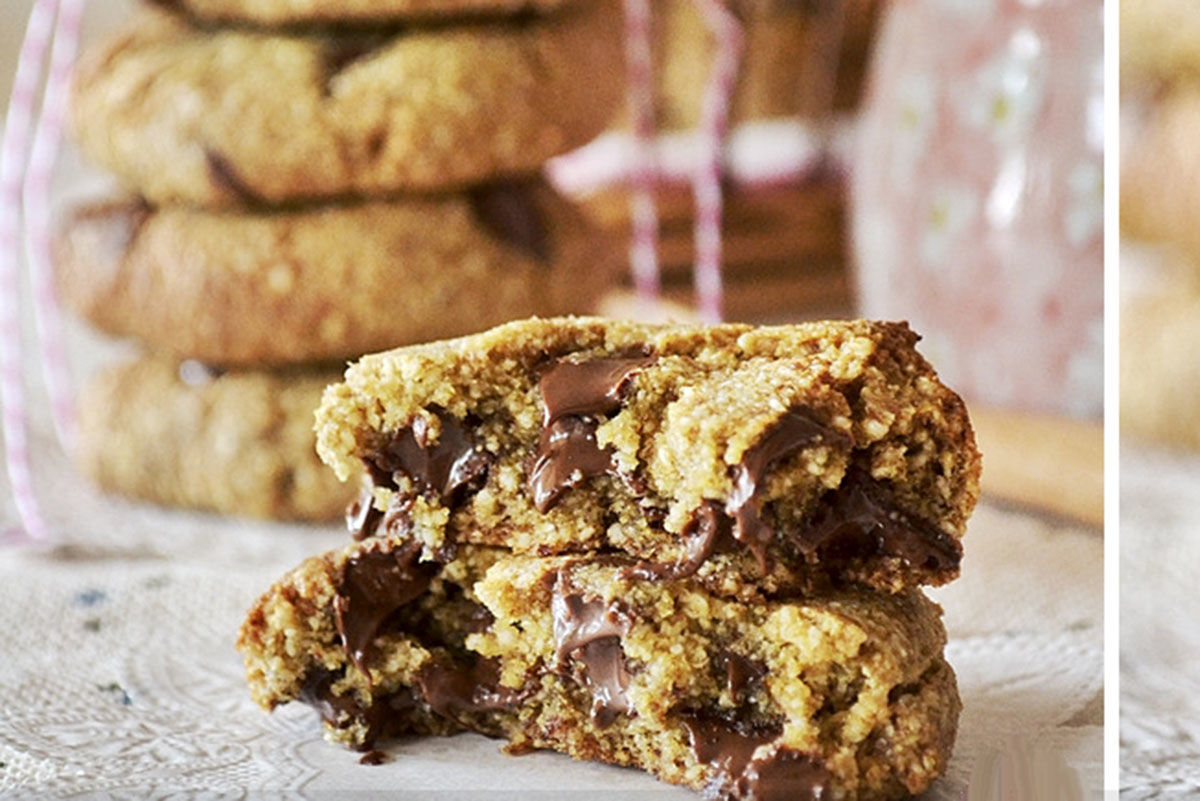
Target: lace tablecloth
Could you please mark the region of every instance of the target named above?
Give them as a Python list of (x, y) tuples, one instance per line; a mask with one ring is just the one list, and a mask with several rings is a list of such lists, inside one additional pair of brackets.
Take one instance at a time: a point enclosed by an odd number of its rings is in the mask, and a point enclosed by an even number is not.
[[(504, 757), (493, 741), (471, 735), (410, 741), (391, 746), (387, 764), (361, 767), (355, 754), (324, 744), (313, 712), (297, 705), (264, 715), (247, 697), (233, 640), (243, 613), (272, 580), (306, 556), (345, 541), (338, 529), (260, 524), (164, 510), (102, 497), (76, 478), (42, 427), (35, 431), (37, 484), (63, 539), (51, 548), (0, 550), (0, 628), (5, 634), (0, 666), (0, 792), (40, 798), (100, 791), (135, 797), (210, 794), (318, 797), (338, 791), (403, 788), (406, 797), (477, 797), (480, 791), (509, 798), (560, 797), (565, 787), (576, 797), (695, 797), (631, 770), (581, 763), (549, 753)], [(1102, 541), (1098, 535), (984, 504), (971, 522), (963, 578), (934, 594), (946, 609), (950, 660), (957, 671), (965, 707), (951, 772), (928, 796), (933, 799), (959, 799), (976, 758), (1015, 741), (1058, 752), (1076, 769), (1089, 796), (1102, 787)], [(0, 487), (0, 529), (16, 523), (7, 487)]]
[(1122, 799), (1192, 799), (1200, 793), (1200, 639), (1197, 622), (1197, 569), (1200, 559), (1200, 457), (1167, 454), (1123, 443), (1121, 467), (1121, 745)]

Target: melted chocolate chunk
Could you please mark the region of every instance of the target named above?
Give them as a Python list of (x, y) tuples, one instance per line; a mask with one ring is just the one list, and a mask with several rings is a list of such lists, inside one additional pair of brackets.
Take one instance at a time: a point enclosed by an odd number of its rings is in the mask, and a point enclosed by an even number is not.
[(772, 742), (781, 734), (781, 726), (757, 727), (745, 721), (735, 720), (699, 713), (688, 713), (680, 717), (689, 734), (690, 746), (697, 761), (711, 766), (717, 771), (709, 787), (719, 793), (719, 797), (728, 797), (728, 792), (750, 763), (755, 750), (760, 746)]
[(336, 728), (344, 729), (360, 722), (366, 730), (359, 750), (370, 751), (378, 740), (403, 733), (407, 728), (412, 711), (417, 707), (417, 700), (410, 690), (405, 689), (389, 695), (373, 699), (371, 706), (363, 707), (352, 694), (334, 695), (332, 687), (339, 677), (323, 668), (308, 673), (299, 695), (299, 700), (315, 708), (324, 722)]
[(548, 426), (552, 421), (569, 416), (605, 416), (619, 410), (629, 382), (636, 372), (653, 364), (655, 356), (628, 358), (600, 358), (579, 362), (560, 360), (542, 376), (539, 385), (545, 408), (543, 423)]
[(756, 757), (755, 750), (776, 740), (782, 731), (780, 726), (756, 727), (745, 721), (693, 713), (682, 716), (682, 721), (689, 734), (690, 744), (697, 761), (708, 764), (716, 770), (706, 790), (706, 798), (751, 800), (758, 801), (824, 801), (831, 797), (831, 776), (822, 763), (811, 756), (785, 747), (776, 747)]
[(229, 196), (238, 201), (241, 205), (256, 208), (260, 208), (268, 205), (261, 195), (249, 186), (239, 175), (231, 163), (224, 155), (212, 150), (205, 150), (205, 157), (211, 183), (220, 192)]
[(561, 359), (540, 378), (539, 387), (544, 405), (543, 428), (529, 473), (528, 484), (535, 508), (543, 514), (552, 509), (565, 490), (577, 486), (589, 477), (605, 474), (619, 475), (610, 450), (599, 448), (594, 434), (603, 418), (619, 410), (623, 396), (633, 375), (654, 362), (654, 356), (628, 358), (604, 358), (578, 362)]
[(764, 665), (734, 653), (728, 652), (717, 658), (718, 665), (723, 665), (726, 676), (726, 688), (734, 703), (741, 704), (743, 700), (743, 694), (751, 684), (761, 679), (767, 670)]
[(551, 258), (550, 232), (541, 209), (537, 202), (532, 182), (513, 181), (473, 188), (467, 193), (473, 215), (485, 229), (502, 241), (513, 245), (542, 262), (548, 262)]
[(826, 801), (832, 798), (831, 775), (821, 762), (807, 754), (783, 746), (762, 757), (752, 759), (734, 785), (732, 797), (740, 799), (753, 799), (757, 801)]
[(726, 505), (726, 511), (735, 521), (733, 536), (752, 550), (764, 573), (767, 569), (766, 548), (775, 533), (761, 516), (759, 495), (763, 478), (775, 463), (812, 444), (825, 443), (841, 447), (849, 447), (851, 443), (848, 437), (816, 421), (804, 410), (793, 409), (786, 413), (776, 425), (757, 443), (745, 452), (740, 464), (734, 468), (732, 491)]
[(345, 517), (347, 527), (355, 541), (360, 541), (374, 534), (384, 514), (374, 507), (373, 494), (369, 488), (364, 488), (359, 498), (354, 501), (347, 507)]
[(900, 510), (888, 489), (860, 468), (851, 468), (838, 489), (831, 492), (818, 514), (798, 537), (802, 550), (826, 558), (849, 560), (861, 556), (899, 557), (913, 567), (936, 573), (956, 570), (961, 560), (962, 544), (935, 526)]
[(435, 409), (441, 429), (437, 442), (431, 442), (426, 419), (418, 416), (409, 428), (396, 433), (367, 458), (367, 467), (375, 485), (397, 487), (395, 473), (405, 475), (416, 484), (421, 491), (429, 496), (452, 503), (459, 490), (480, 484), (486, 475), (489, 465), (489, 459), (486, 453), (475, 448), (465, 427), (448, 413)]
[(733, 541), (731, 520), (716, 501), (708, 500), (701, 504), (683, 530), (682, 535), (687, 544), (687, 556), (673, 565), (642, 562), (625, 571), (626, 576), (648, 580), (685, 578), (694, 574), (713, 553), (729, 550)]
[(619, 714), (633, 712), (633, 707), (627, 695), (630, 678), (620, 640), (628, 633), (631, 622), (626, 614), (598, 599), (585, 602), (579, 594), (562, 594), (557, 583), (552, 600), (553, 625), (556, 644), (556, 659), (560, 670), (569, 672), (572, 660), (581, 667), (583, 681), (593, 695), (592, 719), (601, 728), (611, 725)]
[(446, 655), (426, 665), (418, 672), (418, 691), (423, 701), (436, 713), (451, 720), (457, 720), (459, 715), (510, 708), (521, 700), (522, 695), (519, 691), (501, 686), (499, 682), (499, 664), (497, 660), (477, 656), (471, 664), (463, 665)]
[(553, 508), (566, 490), (577, 486), (589, 477), (615, 472), (610, 451), (598, 447), (595, 435), (596, 423), (579, 417), (568, 417), (553, 422), (543, 428), (533, 464), (529, 472), (528, 485), (535, 508), (543, 514)]
[(395, 551), (382, 550), (363, 553), (346, 562), (339, 588), (333, 602), (337, 630), (349, 657), (362, 672), (368, 675), (367, 664), (372, 654), (374, 641), (391, 615), (426, 591), (439, 566), (434, 563), (419, 564), (420, 544), (410, 543)]

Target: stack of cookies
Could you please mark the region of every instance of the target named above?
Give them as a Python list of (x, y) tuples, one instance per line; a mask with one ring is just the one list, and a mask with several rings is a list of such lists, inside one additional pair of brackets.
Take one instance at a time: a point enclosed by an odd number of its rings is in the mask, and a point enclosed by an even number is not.
[(323, 519), (338, 515), (349, 498), (316, 460), (310, 427), (321, 390), (346, 360), (370, 351), (476, 331), (520, 316), (586, 311), (620, 266), (579, 215), (538, 177), (546, 159), (584, 143), (605, 127), (622, 97), (623, 57), (620, 10), (611, 0), (175, 0), (159, 3), (80, 61), (73, 98), (75, 136), (87, 157), (118, 175), (134, 198), (79, 208), (66, 225), (58, 249), (59, 285), (68, 305), (102, 331), (142, 342), (153, 355), (100, 376), (81, 397), (81, 458), (86, 471), (108, 489), (161, 502), (264, 517)]
[(958, 576), (964, 527), (977, 498), (980, 461), (965, 408), (914, 349), (917, 338), (905, 325), (854, 321), (769, 328), (636, 325), (587, 317), (515, 322), (478, 335), (366, 356), (327, 390), (318, 413), (318, 450), (341, 478), (365, 474), (365, 491), (347, 515), (355, 543), (303, 563), (268, 590), (251, 610), (239, 637), (252, 695), (266, 709), (299, 700), (317, 709), (329, 740), (368, 751), (392, 736), (473, 731), (506, 738), (510, 752), (549, 748), (584, 759), (634, 766), (716, 798), (893, 799), (920, 793), (947, 768), (960, 707), (939, 610), (919, 589)]
[(1120, 417), (1122, 433), (1170, 447), (1200, 450), (1200, 426), (1196, 426), (1196, 398), (1200, 390), (1200, 367), (1186, 357), (1200, 337), (1200, 234), (1195, 221), (1200, 211), (1200, 154), (1195, 145), (1200, 133), (1200, 18), (1193, 3), (1182, 0), (1123, 0), (1120, 4), (1122, 107), (1122, 138), (1120, 198), (1120, 227), (1127, 244), (1136, 239), (1153, 247), (1131, 248), (1122, 253), (1122, 273)]

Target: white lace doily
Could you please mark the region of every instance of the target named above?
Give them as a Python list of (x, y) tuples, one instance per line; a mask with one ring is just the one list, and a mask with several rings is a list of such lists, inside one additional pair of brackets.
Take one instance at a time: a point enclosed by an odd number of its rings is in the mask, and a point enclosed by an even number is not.
[(1200, 626), (1196, 626), (1197, 592), (1196, 568), (1200, 561), (1200, 457), (1166, 454), (1123, 442), (1121, 462), (1121, 742), (1122, 799), (1173, 799), (1200, 795)]
[[(284, 795), (309, 798), (350, 791), (405, 788), (405, 797), (474, 798), (483, 790), (503, 798), (556, 798), (569, 786), (573, 797), (696, 797), (632, 770), (582, 763), (549, 752), (510, 758), (499, 753), (495, 742), (473, 735), (408, 741), (390, 747), (388, 764), (361, 767), (355, 755), (321, 741), (315, 715), (306, 707), (289, 706), (267, 716), (249, 701), (233, 639), (246, 609), (272, 581), (304, 557), (345, 541), (339, 530), (240, 522), (131, 504), (102, 496), (83, 485), (48, 445), (48, 431), (39, 431), (38, 487), (56, 499), (49, 513), (67, 539), (49, 550), (0, 550), (0, 625), (5, 643), (0, 664), (0, 794), (35, 797), (112, 793), (127, 797)], [(965, 703), (956, 753), (949, 774), (927, 796), (942, 801), (959, 800), (975, 759), (1015, 736), (1062, 754), (1079, 773), (1084, 787), (1098, 792), (1101, 782), (1101, 539), (1094, 533), (1056, 526), (1022, 514), (983, 506), (971, 523), (963, 579), (932, 594), (945, 606), (950, 652)], [(10, 503), (0, 521), (5, 528), (15, 520)]]

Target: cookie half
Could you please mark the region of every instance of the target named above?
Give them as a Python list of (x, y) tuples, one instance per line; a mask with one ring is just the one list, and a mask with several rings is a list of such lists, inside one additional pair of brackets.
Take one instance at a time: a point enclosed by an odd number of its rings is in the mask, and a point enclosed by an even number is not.
[(182, 365), (166, 360), (149, 358), (99, 372), (84, 388), (79, 399), (79, 460), (82, 470), (108, 491), (161, 504), (263, 518), (325, 520), (339, 517), (354, 491), (336, 480), (315, 456), (312, 429), (313, 411), (326, 384), (337, 375), (315, 374), (274, 374), (265, 372), (215, 373), (194, 362)]
[(85, 153), (154, 203), (180, 202), (216, 206), (260, 206), (331, 197), (374, 197), (412, 190), (448, 189), (537, 171), (547, 159), (585, 143), (605, 127), (622, 94), (623, 52), (620, 8), (611, 0), (586, 0), (547, 17), (378, 33), (334, 32), (286, 35), (227, 29), (199, 30), (166, 13), (148, 14), (80, 60), (73, 96), (74, 133)]
[(514, 557), (496, 549), (463, 546), (445, 563), (419, 561), (420, 545), (380, 539), (308, 560), (269, 590), (251, 610), (238, 638), (252, 694), (267, 709), (298, 699), (319, 709), (329, 739), (365, 750), (395, 735), (473, 730), (506, 737), (511, 752), (547, 747), (580, 758), (642, 768), (666, 781), (706, 791), (712, 798), (895, 799), (919, 793), (944, 771), (952, 749), (960, 706), (953, 673), (941, 654), (945, 638), (938, 607), (916, 592), (895, 595), (843, 592), (818, 600), (748, 604), (716, 597), (691, 579), (644, 579), (622, 557)]
[(152, 209), (133, 200), (80, 208), (66, 224), (57, 249), (58, 286), (68, 305), (103, 331), (140, 340), (161, 353), (226, 366), (278, 365), (315, 361), (336, 362), (398, 345), (466, 334), (515, 318), (588, 311), (620, 270), (620, 256), (569, 204), (541, 182), (517, 181), (481, 186), (460, 194), (273, 212), (207, 211), (175, 206)]
[(345, 479), (365, 467), (370, 483), (365, 502), (377, 511), (357, 525), (357, 537), (417, 530), (431, 552), (462, 542), (501, 546), (536, 555), (588, 550), (618, 550), (642, 559), (647, 574), (697, 576), (727, 594), (812, 590), (824, 582), (850, 581), (889, 591), (950, 580), (958, 574), (963, 530), (978, 496), (980, 461), (965, 407), (914, 348), (918, 338), (905, 325), (856, 321), (759, 328), (748, 326), (647, 326), (592, 318), (515, 321), (482, 334), (366, 356), (326, 393), (317, 416), (318, 452)]
[(153, 0), (155, 5), (185, 14), (194, 21), (212, 24), (247, 24), (259, 26), (338, 25), (376, 25), (403, 20), (427, 21), (480, 16), (496, 16), (548, 11), (565, 4), (568, 0)]

